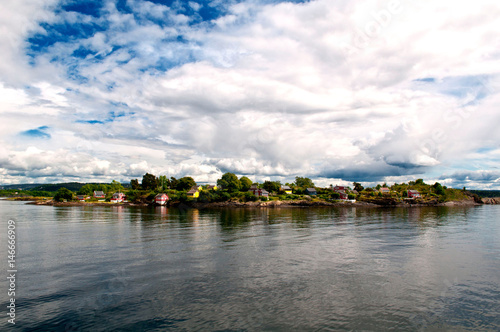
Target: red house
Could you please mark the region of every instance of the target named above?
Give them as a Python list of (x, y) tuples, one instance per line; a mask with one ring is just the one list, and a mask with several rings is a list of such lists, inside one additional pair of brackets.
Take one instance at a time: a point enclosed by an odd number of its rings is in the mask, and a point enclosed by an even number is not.
[(114, 193), (110, 201), (113, 203), (117, 203), (122, 202), (125, 200), (125, 195), (122, 193)]
[(94, 191), (93, 196), (94, 198), (103, 199), (105, 198), (105, 193), (102, 191)]
[(408, 190), (408, 198), (421, 198), (421, 194), (416, 190)]
[(164, 193), (162, 193), (155, 196), (155, 204), (161, 205), (165, 205), (169, 199), (168, 195)]

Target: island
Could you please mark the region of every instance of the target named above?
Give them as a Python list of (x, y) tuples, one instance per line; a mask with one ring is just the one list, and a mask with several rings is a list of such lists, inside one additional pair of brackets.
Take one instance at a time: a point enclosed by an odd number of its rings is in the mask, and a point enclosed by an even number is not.
[(357, 182), (353, 182), (352, 186), (336, 185), (325, 187), (316, 187), (310, 178), (297, 176), (294, 182), (283, 184), (278, 181), (265, 181), (261, 183), (252, 182), (246, 175), (239, 178), (234, 173), (226, 173), (213, 185), (207, 184), (199, 185), (190, 177), (184, 177), (179, 179), (145, 173), (140, 184), (138, 179), (133, 179), (128, 185), (115, 181), (108, 183), (68, 183), (40, 185), (33, 188), (1, 189), (0, 195), (8, 199), (29, 201), (29, 204), (60, 206), (148, 206), (161, 205), (173, 207), (178, 206), (187, 206), (195, 208), (226, 207), (306, 207), (321, 206), (344, 207), (404, 207), (427, 206), (471, 206), (485, 204), (500, 204), (500, 197), (482, 197), (472, 190), (449, 188), (438, 183), (427, 184), (421, 179), (404, 183), (388, 185), (385, 183), (366, 188)]

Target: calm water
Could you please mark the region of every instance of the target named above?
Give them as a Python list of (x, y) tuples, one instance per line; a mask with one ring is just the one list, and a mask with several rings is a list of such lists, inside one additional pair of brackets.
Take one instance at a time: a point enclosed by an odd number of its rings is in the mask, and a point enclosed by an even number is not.
[[(208, 210), (154, 208), (94, 207), (63, 207), (32, 206), (17, 202), (0, 201), (2, 267), (6, 276), (6, 242), (7, 220), (14, 219), (17, 223), (18, 250), (17, 311), (15, 330), (32, 331), (193, 331), (313, 331), (324, 330), (387, 331), (447, 330), (452, 331), (499, 331), (500, 325), (500, 205), (468, 208), (359, 209), (299, 208)], [(7, 322), (7, 278), (1, 278), (2, 317), (0, 330), (13, 329)]]

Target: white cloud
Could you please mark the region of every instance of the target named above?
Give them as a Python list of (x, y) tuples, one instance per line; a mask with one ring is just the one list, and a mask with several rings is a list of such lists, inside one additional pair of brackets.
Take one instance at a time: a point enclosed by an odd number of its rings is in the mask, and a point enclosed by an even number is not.
[[(55, 2), (31, 2), (26, 0), (2, 5), (0, 46), (6, 50), (0, 57), (0, 111), (5, 119), (1, 125), (3, 148), (0, 182), (23, 181), (36, 177), (51, 179), (57, 176), (79, 176), (83, 179), (138, 177), (140, 173), (153, 172), (174, 176), (191, 175), (199, 181), (214, 181), (225, 169), (241, 174), (255, 174), (256, 179), (273, 177), (292, 180), (295, 175), (320, 177), (324, 183), (360, 180), (370, 182), (418, 177), (434, 177), (451, 169), (458, 173), (469, 160), (492, 167), (497, 159), (483, 148), (498, 147), (497, 118), (499, 63), (497, 18), (500, 10), (494, 1), (485, 0), (472, 3), (387, 1), (313, 1), (301, 4), (287, 3), (264, 5), (254, 1), (228, 5), (225, 13), (211, 22), (195, 23), (199, 17), (185, 15), (182, 8), (135, 1), (127, 2), (134, 14), (121, 12), (112, 2), (107, 2), (99, 17), (73, 13), (54, 16)], [(28, 56), (29, 40), (36, 32), (50, 36), (50, 24), (57, 21), (72, 24), (82, 23), (103, 27), (81, 37), (62, 39), (32, 57)], [(42, 126), (50, 127), (51, 140), (22, 142), (14, 138), (18, 133)], [(34, 156), (27, 152), (30, 146), (40, 149)], [(61, 154), (66, 154), (64, 166), (57, 164)], [(193, 2), (186, 5), (197, 11), (202, 8)], [(79, 49), (85, 55), (77, 58), (72, 54)], [(39, 22), (48, 22), (43, 30)]]

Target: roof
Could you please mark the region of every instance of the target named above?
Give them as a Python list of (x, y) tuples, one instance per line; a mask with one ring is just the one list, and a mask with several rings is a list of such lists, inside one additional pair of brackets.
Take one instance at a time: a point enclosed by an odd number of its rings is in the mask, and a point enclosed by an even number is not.
[(164, 193), (160, 193), (156, 195), (155, 198), (159, 198), (163, 196), (167, 196), (168, 198), (168, 195)]
[(285, 190), (291, 190), (291, 187), (290, 187), (286, 185), (280, 187), (282, 188), (280, 189)]
[(380, 187), (380, 191), (390, 191), (390, 189), (386, 187), (382, 187), (381, 189)]
[(408, 192), (413, 194), (417, 194), (420, 193), (416, 190), (408, 190)]
[(305, 190), (311, 192), (312, 191), (316, 192), (316, 189), (314, 188), (308, 188)]
[(105, 195), (103, 191), (94, 191), (94, 194), (97, 195)]

